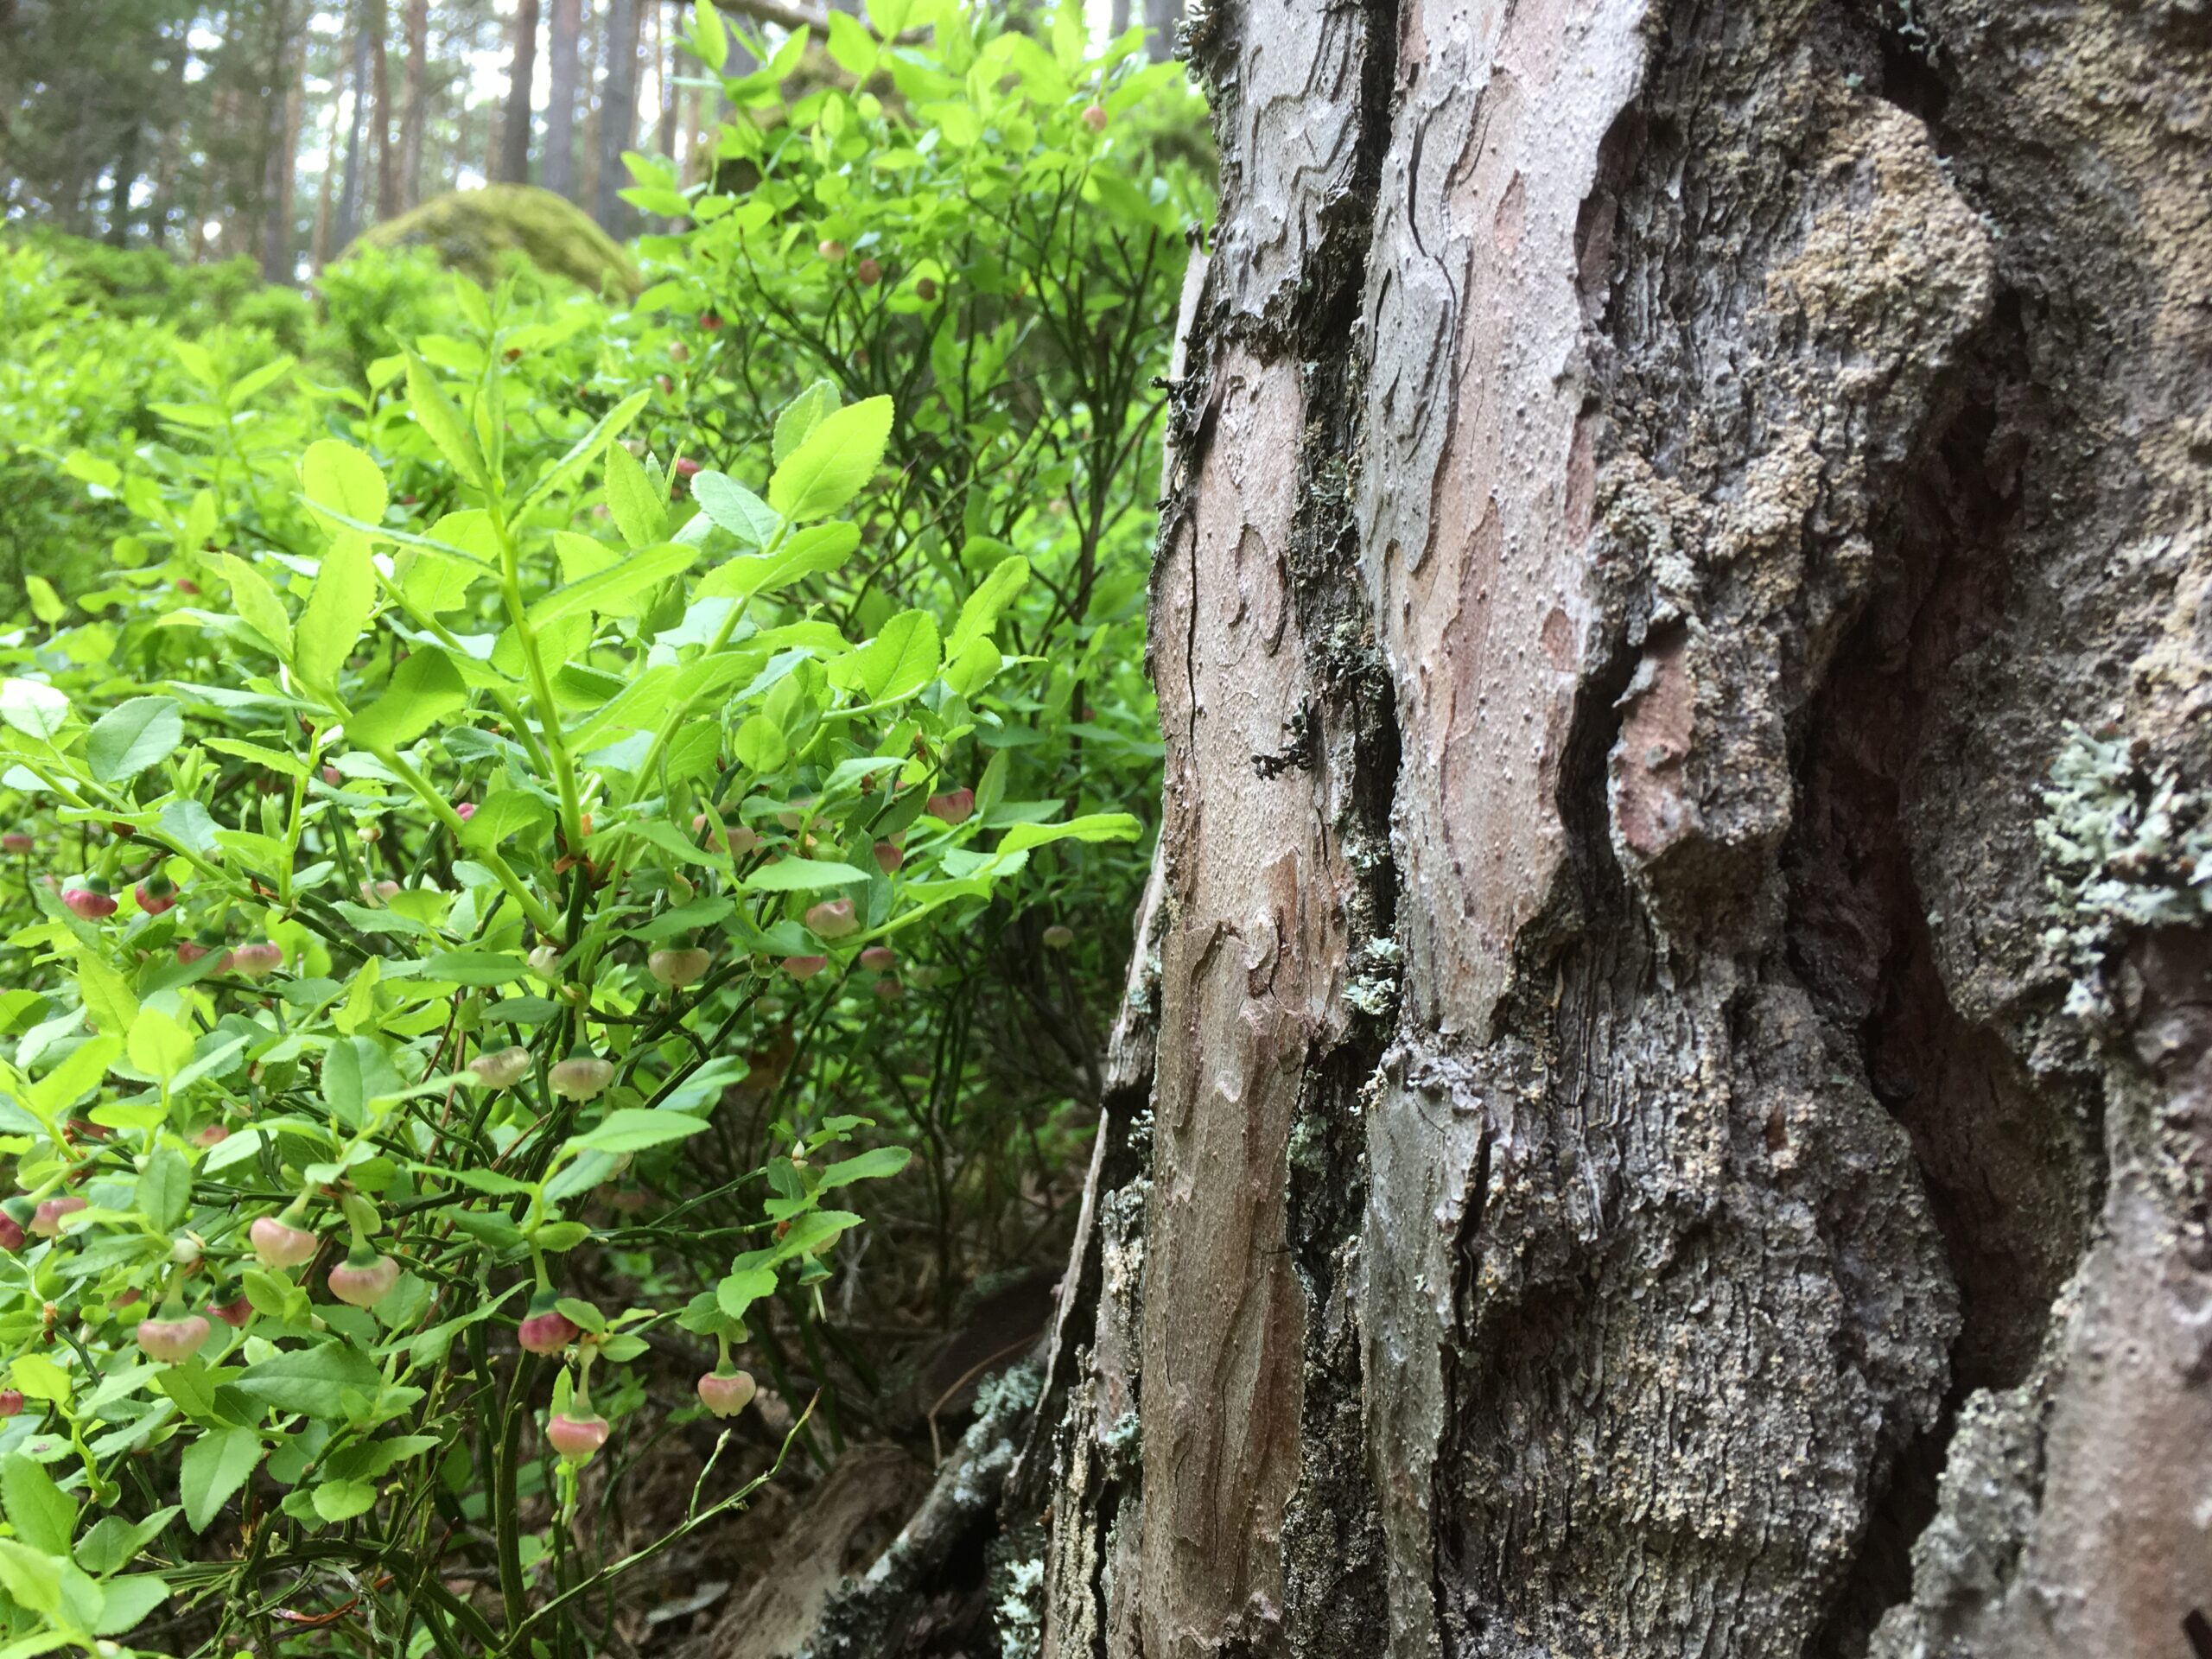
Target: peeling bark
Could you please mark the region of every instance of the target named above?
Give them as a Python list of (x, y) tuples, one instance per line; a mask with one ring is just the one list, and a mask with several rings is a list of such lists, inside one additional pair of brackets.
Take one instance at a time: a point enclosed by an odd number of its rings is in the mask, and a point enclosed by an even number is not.
[(1042, 1652), (1066, 1659), (1695, 1655), (1746, 1659), (2026, 1659), (2212, 1652), (2212, 31), (2192, 1), (1512, 0), (1240, 1), (1186, 24), (1223, 141), (1223, 214), (1187, 317), (1154, 599), (1152, 661), (1167, 747), (1165, 827), (1100, 1154), (1040, 1412), (1005, 1515), (1053, 1493), (1042, 1560)]

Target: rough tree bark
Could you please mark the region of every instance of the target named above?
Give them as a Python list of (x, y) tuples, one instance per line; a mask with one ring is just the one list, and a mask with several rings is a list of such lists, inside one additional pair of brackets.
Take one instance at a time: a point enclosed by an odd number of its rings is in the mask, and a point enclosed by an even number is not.
[(539, 23), (539, 0), (517, 0), (511, 36), (511, 68), (502, 122), (498, 181), (521, 184), (529, 184), (532, 131), (532, 104)]
[(640, 21), (637, 0), (609, 0), (607, 16), (593, 208), (594, 219), (613, 236), (626, 237), (634, 215), (618, 194), (631, 182), (621, 155), (633, 146), (639, 104), (639, 51)]
[(1230, 0), (1191, 26), (1223, 143), (1224, 206), (1173, 385), (1173, 465), (1154, 581), (1152, 658), (1167, 749), (1163, 846), (1124, 1035), (1156, 1031), (1152, 1080), (1117, 1090), (1037, 1425), (1001, 1504), (1007, 1614), (1047, 1655), (2044, 1659), (2212, 1652), (2212, 24), (2189, 0)]
[(547, 124), (541, 181), (544, 188), (573, 200), (575, 194), (575, 120), (577, 99), (582, 0), (552, 0), (549, 20)]
[(403, 212), (416, 206), (421, 196), (423, 151), (429, 111), (428, 37), (428, 0), (408, 0), (404, 17), (406, 54), (404, 63), (404, 106), (401, 117), (398, 156), (399, 208)]

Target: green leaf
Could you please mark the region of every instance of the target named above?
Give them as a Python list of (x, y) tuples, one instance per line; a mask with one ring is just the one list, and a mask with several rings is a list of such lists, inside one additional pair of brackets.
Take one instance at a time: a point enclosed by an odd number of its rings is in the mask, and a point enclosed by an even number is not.
[(61, 1571), (65, 1563), (12, 1539), (0, 1539), (0, 1586), (5, 1589), (9, 1596), (26, 1608), (52, 1615), (59, 1611), (61, 1605)]
[(178, 1506), (170, 1504), (133, 1523), (112, 1513), (99, 1520), (78, 1543), (74, 1552), (77, 1563), (86, 1571), (103, 1577), (125, 1567), (163, 1529), (178, 1512)]
[(79, 1515), (77, 1502), (62, 1492), (44, 1470), (29, 1458), (16, 1452), (0, 1459), (0, 1499), (17, 1537), (30, 1547), (48, 1555), (68, 1556)]
[(262, 1446), (258, 1434), (251, 1427), (232, 1427), (206, 1432), (185, 1451), (181, 1461), (180, 1489), (188, 1522), (194, 1533), (203, 1532), (226, 1501), (242, 1487), (262, 1456)]
[(417, 645), (398, 667), (386, 690), (372, 702), (351, 714), (346, 723), (347, 736), (357, 746), (373, 751), (397, 750), (466, 707), (468, 690), (461, 672), (445, 651), (435, 646)]
[(31, 1103), (35, 1110), (51, 1117), (99, 1085), (108, 1067), (124, 1051), (124, 1036), (130, 1022), (125, 1019), (114, 1033), (104, 1034), (77, 1047), (57, 1066), (31, 1087)]
[(84, 1006), (101, 1032), (122, 1037), (129, 1032), (138, 1016), (139, 1004), (128, 982), (102, 958), (88, 954), (79, 958), (78, 974), (79, 994)]
[(695, 597), (744, 599), (760, 592), (772, 592), (807, 575), (826, 573), (841, 568), (860, 543), (859, 528), (848, 521), (810, 526), (795, 533), (776, 554), (731, 558), (708, 573), (698, 585)]
[(732, 741), (732, 752), (737, 761), (756, 774), (773, 772), (782, 767), (788, 757), (788, 745), (780, 725), (765, 715), (757, 714), (748, 717), (739, 728)]
[(167, 1234), (181, 1224), (189, 1209), (192, 1186), (192, 1172), (183, 1155), (172, 1147), (162, 1146), (152, 1153), (134, 1188), (136, 1205), (155, 1230)]
[(24, 580), (34, 613), (39, 620), (52, 625), (60, 622), (67, 614), (67, 605), (48, 579), (36, 575), (27, 575)]
[(779, 467), (792, 455), (822, 421), (839, 407), (839, 397), (834, 384), (825, 379), (817, 379), (779, 412), (772, 432), (771, 463)]
[(338, 674), (369, 620), (375, 594), (375, 573), (367, 543), (356, 534), (338, 537), (326, 555), (296, 631), (296, 664), (302, 679), (321, 690), (334, 688)]
[(665, 543), (638, 551), (611, 567), (553, 590), (531, 606), (527, 615), (533, 628), (540, 628), (569, 615), (592, 610), (606, 610), (613, 605), (633, 600), (639, 592), (689, 568), (700, 555), (698, 547), (677, 543)]
[(550, 820), (551, 809), (536, 797), (517, 790), (494, 791), (480, 804), (478, 811), (467, 822), (461, 836), (463, 846), (474, 849), (493, 848), (524, 828)]
[(411, 351), (407, 354), (406, 374), (409, 405), (416, 420), (446, 460), (468, 483), (480, 487), (486, 480), (480, 454), (459, 408), (452, 402), (433, 372)]
[(358, 1516), (373, 1508), (378, 1493), (372, 1482), (356, 1480), (333, 1480), (321, 1483), (314, 1489), (313, 1503), (316, 1513), (326, 1522), (335, 1523)]
[(289, 613), (271, 586), (253, 566), (235, 554), (223, 554), (223, 565), (229, 580), (231, 602), (237, 613), (281, 656), (291, 651), (291, 629)]
[(618, 438), (651, 399), (650, 391), (640, 391), (632, 395), (598, 422), (542, 478), (509, 522), (518, 522), (535, 507), (588, 467), (603, 446)]
[(182, 741), (183, 730), (180, 704), (167, 696), (142, 696), (128, 699), (105, 714), (91, 728), (86, 740), (86, 758), (94, 779), (105, 784), (122, 783), (167, 758)]
[(284, 1352), (248, 1368), (232, 1386), (256, 1407), (283, 1412), (297, 1412), (326, 1418), (343, 1416), (343, 1394), (349, 1389), (373, 1400), (381, 1387), (381, 1376), (375, 1365), (360, 1351), (342, 1342), (329, 1342), (309, 1349)]
[(100, 1586), (101, 1603), (99, 1615), (92, 1628), (93, 1635), (104, 1637), (124, 1637), (143, 1623), (172, 1593), (165, 1580), (155, 1574), (134, 1574), (111, 1580)]
[(372, 525), (381, 521), (389, 502), (386, 483), (376, 463), (362, 451), (342, 441), (325, 438), (310, 445), (301, 460), (301, 477), (307, 498), (313, 505), (328, 508)]
[(797, 522), (824, 518), (840, 510), (869, 481), (883, 457), (893, 419), (892, 399), (880, 395), (827, 416), (773, 473), (769, 486), (769, 502), (785, 519)]
[(717, 471), (702, 471), (691, 480), (692, 494), (702, 510), (715, 524), (751, 546), (765, 546), (780, 523), (775, 511), (744, 486)]
[(666, 502), (664, 494), (653, 487), (644, 469), (622, 445), (613, 444), (606, 450), (606, 494), (610, 512), (625, 541), (634, 550), (663, 541), (666, 519)]
[(130, 1026), (127, 1039), (127, 1053), (133, 1067), (165, 1083), (175, 1077), (191, 1061), (194, 1046), (193, 1035), (173, 1017), (158, 1007), (143, 1007)]
[(867, 873), (847, 863), (831, 861), (818, 861), (787, 856), (762, 866), (746, 880), (747, 889), (756, 892), (802, 892), (836, 887), (868, 880)]
[(626, 1108), (614, 1110), (600, 1124), (587, 1133), (569, 1139), (567, 1146), (574, 1149), (602, 1151), (615, 1154), (632, 1152), (699, 1134), (709, 1126), (704, 1120), (677, 1112)]
[(66, 1402), (70, 1395), (69, 1374), (44, 1357), (33, 1354), (20, 1354), (11, 1362), (10, 1375), (14, 1387), (29, 1397), (58, 1403)]
[(524, 978), (526, 967), (520, 958), (495, 953), (463, 951), (435, 953), (425, 961), (422, 972), (424, 979), (477, 986), (493, 986)]
[(728, 34), (713, 0), (696, 0), (692, 42), (694, 50), (706, 66), (718, 74), (723, 71), (728, 56), (729, 44)]
[(855, 653), (849, 662), (872, 702), (893, 702), (921, 689), (936, 675), (940, 661), (938, 626), (933, 618), (925, 611), (911, 610), (891, 617), (876, 638)]
[(382, 1046), (368, 1038), (353, 1037), (334, 1042), (325, 1054), (321, 1077), (322, 1096), (332, 1110), (350, 1125), (359, 1126), (372, 1101), (401, 1095), (406, 1087)]
[(1009, 830), (994, 851), (999, 855), (1020, 852), (1034, 847), (1067, 839), (1092, 842), (1137, 840), (1143, 829), (1139, 820), (1128, 813), (1090, 814), (1058, 823), (1018, 823)]
[(721, 1312), (729, 1318), (742, 1320), (753, 1303), (772, 1294), (776, 1289), (777, 1277), (773, 1271), (766, 1268), (753, 1268), (733, 1271), (716, 1285), (715, 1300)]
[(11, 678), (0, 683), (0, 720), (24, 735), (49, 741), (67, 721), (70, 713), (70, 701), (64, 692), (43, 682)]
[(899, 1173), (911, 1160), (912, 1154), (907, 1148), (889, 1147), (873, 1149), (831, 1166), (822, 1173), (818, 1190), (826, 1191), (862, 1179), (887, 1178)]
[(1005, 607), (1027, 583), (1029, 575), (1028, 561), (1018, 556), (1000, 561), (968, 599), (944, 643), (944, 658), (949, 661), (957, 658), (970, 644), (988, 637)]

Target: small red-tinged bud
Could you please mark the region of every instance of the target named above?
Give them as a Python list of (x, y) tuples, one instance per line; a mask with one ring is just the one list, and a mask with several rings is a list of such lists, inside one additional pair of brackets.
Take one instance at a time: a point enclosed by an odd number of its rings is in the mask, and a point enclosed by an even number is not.
[(881, 972), (888, 971), (896, 962), (896, 951), (890, 947), (882, 945), (873, 945), (862, 950), (859, 957), (860, 965), (872, 971)]
[(677, 988), (695, 983), (705, 976), (711, 963), (710, 955), (705, 949), (695, 947), (687, 949), (664, 949), (652, 951), (648, 958), (648, 970), (655, 981), (664, 988)]
[(702, 469), (702, 463), (695, 458), (685, 456), (677, 458), (674, 465), (674, 470), (678, 476), (688, 479), (696, 475)]
[(372, 906), (388, 899), (401, 891), (400, 883), (392, 880), (372, 880), (365, 879), (359, 885), (364, 904)]
[(950, 825), (957, 825), (967, 820), (974, 811), (974, 791), (969, 787), (931, 795), (925, 804), (926, 813)]
[(540, 979), (550, 984), (556, 982), (559, 980), (562, 952), (557, 946), (549, 943), (540, 944), (531, 950), (526, 959), (529, 968)]
[(354, 1247), (344, 1262), (330, 1270), (326, 1281), (333, 1295), (351, 1306), (365, 1308), (373, 1306), (389, 1296), (401, 1274), (398, 1262), (365, 1245)]
[(197, 1266), (204, 1255), (205, 1242), (197, 1233), (187, 1231), (173, 1240), (169, 1253), (170, 1260), (175, 1265), (189, 1269)]
[(234, 1328), (243, 1328), (251, 1317), (253, 1310), (250, 1300), (243, 1294), (230, 1301), (220, 1304), (211, 1304), (207, 1311), (212, 1315)]
[(190, 1359), (206, 1343), (213, 1329), (205, 1317), (192, 1315), (175, 1320), (149, 1319), (141, 1322), (137, 1328), (137, 1342), (149, 1357), (158, 1362), (178, 1365)]
[(61, 895), (61, 902), (73, 914), (87, 920), (99, 920), (111, 915), (118, 907), (117, 901), (111, 895), (90, 886), (75, 886), (65, 889)]
[(197, 583), (188, 578), (179, 579), (175, 585), (176, 592), (188, 595), (197, 595), (200, 591)]
[(48, 1238), (57, 1236), (61, 1231), (65, 1217), (89, 1208), (88, 1199), (73, 1195), (46, 1199), (38, 1203), (29, 1229), (31, 1233)]
[(325, 766), (321, 770), (321, 775), (327, 786), (334, 789), (341, 787), (343, 784), (343, 774), (334, 766)]
[(357, 839), (365, 845), (373, 845), (381, 842), (383, 835), (380, 826), (373, 823), (361, 825), (357, 830)]
[(290, 1225), (272, 1217), (262, 1217), (254, 1221), (249, 1230), (249, 1237), (257, 1257), (265, 1268), (287, 1268), (305, 1263), (316, 1254), (321, 1243), (315, 1233)]
[(811, 979), (828, 966), (828, 957), (822, 956), (795, 956), (785, 958), (781, 966), (795, 979), (803, 982)]
[(664, 396), (673, 394), (674, 384), (671, 378), (664, 373), (655, 377), (656, 386)]
[(698, 1397), (709, 1412), (717, 1417), (728, 1418), (741, 1413), (755, 1396), (758, 1386), (750, 1374), (741, 1370), (715, 1371), (701, 1376), (696, 1385)]
[(399, 505), (411, 506), (417, 504), (417, 497), (412, 493), (404, 494), (397, 498)]
[(196, 1132), (193, 1138), (194, 1144), (204, 1149), (213, 1147), (227, 1139), (231, 1132), (225, 1125), (219, 1123), (210, 1123)]
[(588, 1054), (575, 1054), (554, 1065), (548, 1072), (548, 1081), (555, 1095), (581, 1102), (596, 1098), (610, 1084), (615, 1069), (610, 1061)]
[(710, 309), (701, 313), (697, 320), (698, 327), (708, 332), (718, 331), (723, 325), (723, 320), (716, 311)]
[(668, 349), (668, 353), (671, 360), (679, 363), (687, 362), (690, 355), (690, 347), (683, 342), (679, 340), (671, 343)]
[(578, 1416), (556, 1413), (548, 1421), (547, 1440), (565, 1462), (575, 1464), (587, 1463), (606, 1442), (610, 1431), (607, 1420), (594, 1414)]
[(1042, 936), (1042, 942), (1049, 949), (1058, 950), (1067, 950), (1074, 943), (1075, 936), (1073, 930), (1065, 925), (1055, 924), (1045, 928)]
[(1094, 133), (1102, 132), (1108, 124), (1109, 119), (1107, 111), (1100, 105), (1094, 104), (1085, 108), (1081, 113), (1080, 118), (1087, 128)]
[(836, 939), (848, 936), (857, 930), (858, 925), (852, 901), (849, 899), (836, 899), (821, 902), (809, 908), (804, 914), (804, 924), (810, 931), (823, 939)]
[(932, 302), (937, 299), (939, 291), (938, 283), (925, 276), (916, 281), (915, 290), (918, 297), (925, 302)]
[(507, 1088), (524, 1076), (530, 1069), (531, 1058), (529, 1050), (518, 1045), (479, 1056), (469, 1064), (469, 1070), (480, 1084), (496, 1090)]
[(797, 831), (805, 821), (806, 815), (814, 802), (811, 797), (806, 797), (793, 801), (785, 809), (776, 814), (778, 823), (786, 831)]
[(200, 960), (209, 953), (209, 946), (193, 940), (178, 941), (175, 949), (175, 957), (180, 965), (188, 965)]
[(24, 1229), (13, 1216), (0, 1212), (0, 1249), (12, 1254), (21, 1249), (26, 1236)]
[(237, 946), (229, 955), (232, 970), (251, 980), (263, 977), (283, 964), (284, 950), (277, 944), (264, 941)]
[(509, 363), (512, 363), (519, 360), (523, 354), (521, 348), (518, 347), (509, 347), (504, 354), (504, 360)]
[(897, 979), (886, 978), (878, 981), (871, 987), (872, 994), (880, 1001), (887, 1002), (898, 1000), (903, 996), (903, 987)]
[(133, 1306), (143, 1300), (143, 1293), (138, 1289), (131, 1287), (116, 1297), (114, 1306), (118, 1308), (126, 1308)]
[(874, 843), (874, 856), (880, 868), (887, 875), (896, 874), (903, 866), (905, 856), (902, 848), (893, 842), (884, 841)]
[(136, 833), (135, 826), (122, 820), (111, 821), (110, 829), (118, 837), (127, 839), (135, 836)]
[(470, 821), (476, 814), (478, 808), (475, 804), (464, 802), (456, 804), (454, 809), (457, 817), (464, 823)]
[(33, 850), (35, 844), (35, 837), (27, 832), (16, 831), (0, 835), (0, 850), (13, 855), (24, 855)]
[(11, 1418), (21, 1414), (23, 1408), (25, 1397), (18, 1389), (0, 1389), (0, 1418)]
[(172, 908), (177, 901), (178, 888), (165, 876), (157, 874), (138, 883), (134, 890), (141, 909), (149, 914), (160, 914)]
[(580, 1328), (556, 1308), (554, 1294), (546, 1291), (532, 1300), (528, 1315), (518, 1325), (518, 1336), (520, 1345), (528, 1352), (542, 1355), (558, 1354), (581, 1334)]
[(842, 243), (833, 238), (825, 238), (817, 243), (817, 253), (823, 259), (831, 263), (842, 261), (847, 251)]
[(880, 264), (874, 257), (863, 256), (855, 264), (854, 271), (855, 280), (861, 285), (870, 287), (876, 285), (881, 280), (882, 271)]

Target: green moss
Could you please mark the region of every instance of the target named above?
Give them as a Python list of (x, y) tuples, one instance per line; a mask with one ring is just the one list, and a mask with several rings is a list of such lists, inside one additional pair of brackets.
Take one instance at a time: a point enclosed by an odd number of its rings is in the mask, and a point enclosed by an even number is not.
[(519, 255), (543, 271), (567, 278), (597, 293), (613, 287), (633, 296), (641, 285), (639, 271), (625, 251), (580, 209), (555, 194), (530, 186), (497, 185), (442, 195), (367, 232), (346, 253), (365, 245), (384, 248), (428, 247), (446, 266), (488, 286), (499, 278), (511, 256)]

